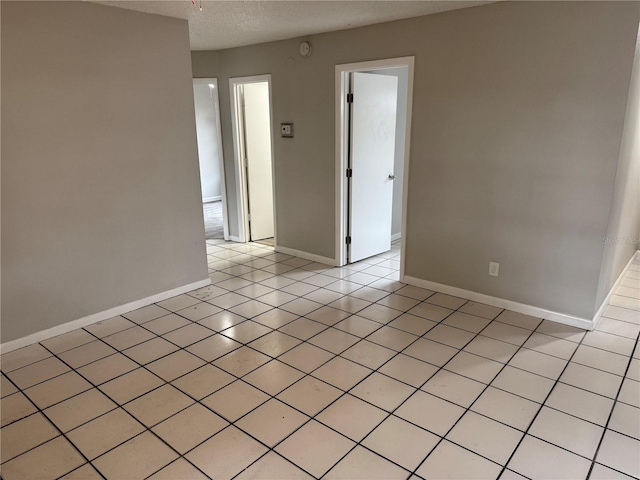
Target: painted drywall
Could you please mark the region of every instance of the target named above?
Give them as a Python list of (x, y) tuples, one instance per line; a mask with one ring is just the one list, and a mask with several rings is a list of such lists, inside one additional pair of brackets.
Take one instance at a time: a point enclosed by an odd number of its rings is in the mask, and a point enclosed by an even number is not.
[[(221, 86), (231, 77), (272, 73), (274, 124), (294, 122), (295, 139), (282, 139), (276, 131), (274, 146), (278, 242), (282, 246), (334, 258), (335, 222), (335, 65), (377, 59), (415, 55), (415, 68), (406, 237), (406, 275), (589, 319), (594, 310), (609, 213), (623, 126), (640, 6), (637, 2), (502, 2), (478, 7), (303, 38), (313, 45), (313, 55), (303, 59), (298, 52), (299, 39), (213, 52), (191, 52), (195, 77), (218, 76)], [(232, 158), (228, 89), (220, 88), (225, 159)], [(489, 260), (501, 262), (499, 278), (487, 276)]]
[(209, 201), (220, 200), (221, 195), (220, 172), (221, 174), (219, 152), (221, 151), (218, 142), (218, 129), (215, 100), (217, 97), (217, 93), (207, 80), (194, 79), (193, 84), (196, 128), (202, 197), (203, 202)]
[[(639, 14), (640, 3), (512, 3), (478, 8), (472, 41), (458, 42), (451, 38), (445, 63), (437, 67), (416, 61), (416, 77), (427, 79), (415, 90), (413, 112), (424, 112), (425, 122), (414, 126), (408, 196), (407, 275), (588, 319), (593, 317), (607, 222), (623, 124)], [(500, 262), (500, 277), (488, 277), (489, 261)]]
[(402, 227), (402, 211), (403, 183), (405, 152), (406, 118), (408, 95), (408, 67), (395, 68), (369, 71), (369, 73), (394, 76), (398, 78), (397, 106), (396, 113), (396, 134), (394, 158), (394, 175), (397, 176), (393, 186), (392, 215), (392, 236), (400, 235)]
[(1, 6), (2, 134), (2, 343), (207, 278), (207, 271), (196, 140), (188, 29), (186, 21), (80, 2), (2, 2)]
[(635, 58), (628, 97), (625, 120), (616, 174), (608, 226), (605, 237), (603, 237), (604, 249), (596, 307), (600, 306), (615, 283), (617, 279), (631, 258), (639, 247), (640, 233), (640, 34), (636, 43)]

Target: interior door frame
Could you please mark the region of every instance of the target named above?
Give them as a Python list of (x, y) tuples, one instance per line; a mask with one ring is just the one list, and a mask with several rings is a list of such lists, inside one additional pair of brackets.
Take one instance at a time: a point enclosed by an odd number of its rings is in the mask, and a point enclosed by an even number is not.
[(400, 279), (404, 278), (405, 262), (407, 208), (411, 128), (413, 97), (414, 73), (414, 56), (403, 57), (336, 65), (335, 70), (335, 135), (336, 143), (335, 147), (336, 167), (335, 171), (336, 179), (335, 220), (336, 218), (335, 261), (336, 266), (344, 266), (347, 260), (346, 249), (346, 243), (348, 200), (346, 173), (349, 146), (348, 142), (349, 122), (347, 104), (347, 93), (349, 93), (349, 74), (355, 72), (364, 72), (389, 68), (408, 67), (408, 82), (405, 141), (402, 205)]
[(218, 155), (220, 167), (220, 176), (221, 198), (222, 206), (223, 228), (223, 236), (225, 241), (229, 241), (229, 227), (227, 205), (226, 186), (226, 182), (224, 160), (224, 154), (222, 146), (222, 139), (219, 95), (219, 87), (217, 78), (202, 77), (195, 77), (193, 80), (200, 83), (213, 84), (215, 92), (215, 99), (213, 96), (217, 130), (216, 132), (218, 148)]
[(239, 108), (238, 86), (253, 83), (267, 83), (269, 95), (270, 128), (271, 144), (271, 159), (274, 227), (274, 247), (277, 247), (277, 237), (275, 171), (275, 159), (273, 125), (273, 111), (271, 74), (263, 74), (254, 76), (229, 78), (229, 83), (232, 129), (234, 149), (234, 161), (236, 177), (236, 185), (238, 212), (239, 242), (245, 243), (249, 241), (249, 224), (248, 197), (246, 171), (241, 158), (240, 119), (238, 114)]

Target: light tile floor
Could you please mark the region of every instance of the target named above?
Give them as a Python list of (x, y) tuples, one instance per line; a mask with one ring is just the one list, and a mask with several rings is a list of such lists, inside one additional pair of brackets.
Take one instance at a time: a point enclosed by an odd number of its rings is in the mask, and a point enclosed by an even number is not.
[(265, 245), (207, 241), (212, 285), (1, 356), (1, 476), (6, 480), (34, 478), (48, 479), (361, 478), (443, 478), (620, 479), (640, 476), (640, 357), (637, 345), (640, 328), (640, 264), (634, 263), (595, 331), (586, 331), (398, 283), (399, 246), (387, 253), (344, 268), (333, 268), (275, 252)]

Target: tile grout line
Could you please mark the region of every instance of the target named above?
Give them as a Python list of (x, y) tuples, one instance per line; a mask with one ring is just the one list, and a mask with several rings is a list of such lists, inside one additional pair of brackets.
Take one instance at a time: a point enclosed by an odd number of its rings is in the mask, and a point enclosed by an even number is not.
[[(553, 385), (545, 397), (544, 401), (540, 403), (540, 406), (530, 422), (524, 433), (524, 434), (518, 442), (505, 463), (501, 472), (500, 473), (501, 477), (523, 441), (527, 436), (530, 429), (534, 423), (558, 384), (560, 379), (568, 367), (571, 363), (571, 361), (577, 352), (583, 341), (586, 335), (586, 333), (582, 337), (580, 341), (561, 371), (555, 380)], [(559, 447), (564, 450), (577, 455), (579, 455), (563, 447)], [(542, 439), (539, 439), (553, 445), (552, 443)]]
[[(513, 353), (506, 362), (505, 361), (498, 372), (489, 383), (487, 383), (483, 389), (467, 407), (463, 407), (465, 411), (460, 416), (446, 432), (444, 435), (438, 435), (440, 439), (431, 449), (422, 461), (415, 467), (411, 473), (411, 475), (419, 475), (416, 473), (425, 462), (436, 449), (445, 439), (448, 434), (452, 431), (463, 417), (470, 411), (472, 411), (471, 408), (484, 392), (488, 389), (491, 384), (509, 364), (509, 363), (522, 348), (522, 344)], [(500, 465), (499, 463), (484, 456), (452, 441), (448, 439), (446, 440), (450, 442), (490, 461), (495, 464)], [(489, 323), (478, 332), (460, 351), (461, 351), (479, 336), (482, 336), (481, 332), (485, 330), (491, 323)], [(534, 334), (538, 327), (545, 321), (541, 319), (534, 329), (532, 329), (527, 337), (527, 341)], [(496, 318), (504, 312), (504, 308), (501, 313), (496, 316)], [(447, 365), (448, 361), (443, 367)], [(514, 427), (508, 426), (512, 428)]]
[(592, 459), (586, 478), (589, 479), (595, 466), (598, 455), (605, 436), (609, 429), (609, 425), (618, 401), (619, 396), (623, 386), (625, 378), (628, 378), (627, 375), (630, 369), (635, 353), (638, 348), (638, 343), (640, 340), (640, 333), (636, 339), (636, 342), (630, 355), (623, 378), (618, 388), (615, 399), (612, 405), (601, 436)]
[[(110, 413), (119, 409), (123, 410), (132, 418), (141, 425), (145, 429), (141, 432), (131, 437), (130, 437), (104, 452), (97, 456), (93, 460), (89, 460), (82, 452), (80, 452), (87, 461), (102, 477), (107, 479), (93, 462), (99, 458), (105, 455), (126, 443), (127, 442), (147, 432), (148, 432), (163, 443), (178, 455), (178, 458), (182, 457), (182, 455), (164, 440), (160, 437), (135, 416), (133, 415), (127, 410), (121, 404), (98, 388), (98, 386), (93, 384), (90, 380), (86, 380), (94, 387), (92, 387), (105, 396), (117, 406), (109, 410), (81, 424), (74, 427), (68, 431), (72, 431), (86, 425), (96, 419), (104, 416)], [(85, 378), (83, 375), (77, 372), (75, 368), (68, 364), (63, 360), (57, 357), (54, 353), (47, 349), (55, 357), (60, 361), (64, 363), (75, 373), (79, 375), (83, 378)], [(157, 387), (139, 396), (138, 398), (147, 394), (151, 392), (159, 389), (166, 385), (170, 385), (170, 383), (158, 376), (161, 380), (165, 382), (164, 384)], [(133, 363), (138, 363), (139, 367), (144, 369), (148, 371), (152, 374), (156, 376), (155, 374), (147, 369), (142, 365), (132, 359)], [(80, 451), (78, 447), (65, 435), (65, 437), (73, 446), (76, 450)], [(97, 337), (96, 338), (106, 344), (101, 338)], [(68, 398), (73, 398), (81, 394), (78, 394)], [(55, 425), (56, 424), (47, 417), (48, 420)], [(81, 392), (84, 393), (91, 390), (91, 389)], [(197, 466), (193, 465), (196, 469), (200, 470)], [(96, 336), (90, 332), (87, 332), (90, 334)], [(118, 350), (116, 353), (120, 353)], [(109, 382), (103, 382), (103, 384)], [(42, 346), (46, 349), (47, 347)], [(124, 404), (129, 403), (128, 401)], [(107, 358), (106, 356), (102, 358)], [(62, 403), (61, 401), (57, 403)], [(69, 400), (67, 399), (62, 401)], [(133, 399), (129, 401), (133, 401)], [(171, 385), (174, 388), (173, 385)]]
[[(288, 404), (277, 398), (277, 394), (278, 395), (300, 381), (307, 376), (311, 376), (313, 378), (317, 378), (310, 375), (313, 371), (317, 370), (327, 363), (336, 358), (340, 356), (340, 353), (342, 353), (358, 343), (365, 338), (360, 337), (358, 341), (341, 352), (337, 354), (329, 351), (333, 356), (333, 357), (319, 365), (315, 369), (308, 373), (298, 369), (295, 367), (291, 367), (303, 373), (304, 374), (301, 378), (289, 385), (284, 388), (280, 391), (274, 395), (272, 395), (258, 387), (255, 386), (242, 379), (254, 371), (260, 368), (266, 364), (266, 363), (249, 372), (248, 372), (241, 377), (237, 377), (237, 381), (242, 381), (240, 382), (246, 383), (254, 388), (256, 388), (269, 396), (270, 398), (264, 402), (261, 403), (238, 418), (234, 421), (229, 423), (239, 429), (244, 433), (248, 435), (255, 440), (261, 443), (270, 450), (267, 451), (272, 451), (276, 453), (280, 456), (283, 456), (274, 450), (276, 447), (287, 439), (294, 434), (312, 420), (315, 420), (315, 417), (328, 408), (334, 403), (338, 401), (341, 398), (349, 392), (338, 388), (342, 393), (342, 394), (323, 408), (323, 409), (312, 416), (310, 416), (293, 406)], [(244, 430), (240, 427), (236, 425), (236, 421), (237, 422), (259, 408), (266, 403), (272, 399), (281, 402), (299, 412), (309, 419), (306, 421), (287, 435), (276, 443), (272, 448), (268, 446), (248, 432)], [(319, 422), (322, 425), (326, 427), (340, 435), (352, 441), (350, 438), (340, 432), (329, 426)], [(199, 444), (194, 447), (189, 451), (191, 451), (198, 447), (198, 446), (212, 438), (220, 432), (217, 433), (209, 437)], [(374, 370), (372, 372), (359, 381), (353, 388), (374, 373)], [(315, 334), (314, 336), (318, 335), (332, 327), (333, 326), (324, 326), (328, 327)], [(281, 355), (293, 349), (300, 345), (300, 344), (282, 353)], [(380, 326), (376, 331), (380, 329), (386, 325), (381, 323)], [(271, 359), (268, 363), (274, 360), (277, 360), (277, 357)], [(306, 343), (306, 341), (302, 341), (301, 343)], [(244, 346), (248, 346), (248, 344), (244, 344)], [(348, 359), (344, 360), (352, 361)], [(304, 318), (303, 316), (299, 318)], [(419, 337), (415, 339), (418, 340)], [(320, 346), (316, 348), (321, 348)], [(292, 462), (287, 459), (287, 461)], [(297, 466), (301, 468), (298, 464)], [(314, 346), (316, 345), (310, 344)], [(317, 379), (321, 381), (323, 380)], [(204, 406), (207, 408), (209, 407)], [(402, 314), (402, 312), (399, 313)], [(366, 308), (368, 307), (363, 307)], [(378, 323), (380, 322), (375, 322)], [(348, 332), (343, 332), (346, 333)], [(358, 362), (353, 362), (356, 363)], [(378, 408), (380, 407), (375, 407)], [(260, 459), (256, 460), (257, 461)]]
[[(257, 409), (261, 406), (265, 404), (268, 400), (260, 404), (249, 411), (234, 421), (230, 423), (236, 427), (236, 428), (240, 428), (240, 430), (247, 434), (252, 438), (253, 438), (261, 443), (271, 450), (275, 452), (275, 450), (274, 450), (277, 446), (283, 442), (312, 420), (315, 420), (315, 417), (328, 408), (334, 403), (336, 402), (346, 394), (349, 392), (338, 388), (340, 390), (343, 392), (340, 396), (333, 401), (322, 409), (322, 410), (318, 412), (312, 417), (294, 407), (294, 406), (290, 405), (285, 402), (282, 403), (284, 403), (290, 407), (303, 414), (307, 417), (309, 417), (309, 419), (289, 434), (282, 439), (272, 447), (269, 447), (258, 439), (256, 438), (248, 432), (245, 431), (241, 428), (234, 424), (251, 413)], [(258, 390), (262, 391), (270, 397), (270, 399), (274, 399), (280, 401), (282, 401), (276, 398), (280, 393), (296, 383), (300, 381), (307, 376), (312, 376), (311, 373), (316, 370), (322, 367), (322, 366), (335, 358), (340, 356), (340, 354), (347, 350), (353, 346), (354, 346), (362, 340), (364, 339), (364, 337), (360, 337), (360, 339), (356, 343), (337, 354), (330, 352), (334, 357), (328, 360), (314, 369), (310, 373), (306, 374), (306, 372), (302, 371), (300, 372), (305, 373), (305, 375), (292, 384), (284, 388), (279, 392), (275, 394), (277, 395), (272, 395), (267, 392), (264, 391), (258, 387), (252, 386), (254, 385), (248, 384), (255, 388), (258, 388)], [(354, 388), (363, 381), (377, 371), (378, 370), (373, 370), (373, 371), (363, 378), (352, 387), (350, 388)], [(352, 441), (350, 438), (334, 429), (334, 428), (319, 422), (320, 423), (326, 427), (340, 435), (345, 437)], [(248, 383), (242, 379), (247, 375), (251, 373), (266, 364), (264, 364), (251, 371), (246, 373), (243, 377), (236, 378), (244, 383)], [(219, 433), (218, 431), (217, 433), (208, 438), (199, 444), (200, 445)], [(324, 331), (328, 330), (332, 326), (327, 326), (327, 328), (318, 333), (313, 336), (318, 335)], [(380, 329), (385, 326), (387, 325), (385, 324), (380, 324), (380, 326), (376, 331)], [(399, 315), (393, 318), (396, 318), (406, 312), (400, 312), (400, 315)], [(401, 352), (397, 352), (395, 353), (397, 354), (392, 357), (393, 359), (398, 354)], [(348, 361), (352, 361), (351, 360), (341, 357)], [(269, 363), (273, 360), (275, 360), (275, 358), (267, 362), (268, 363)], [(193, 447), (192, 450), (196, 448), (197, 448), (198, 444), (197, 446)], [(414, 341), (416, 341), (421, 337), (419, 337)], [(375, 405), (373, 405), (377, 408), (380, 408)], [(244, 344), (244, 346), (249, 346), (246, 344)], [(380, 456), (380, 455), (376, 453), (376, 455)], [(367, 308), (366, 306), (362, 309)], [(393, 320), (392, 318), (389, 322)], [(381, 322), (377, 322), (375, 323), (379, 323)], [(294, 348), (296, 347), (292, 347), (292, 349)], [(287, 352), (283, 352), (283, 354), (285, 353)], [(321, 381), (323, 380), (317, 379)], [(389, 362), (391, 359), (390, 357)], [(357, 365), (357, 362), (353, 362), (356, 363)], [(370, 332), (373, 333), (375, 332)], [(314, 337), (309, 337), (312, 338)], [(386, 348), (388, 347), (383, 347)], [(317, 377), (312, 377), (315, 378)]]
[[(359, 397), (355, 397), (383, 411), (387, 414), (383, 420), (370, 430), (368, 434), (355, 444), (352, 448), (348, 450), (346, 454), (341, 457), (337, 462), (332, 465), (330, 469), (325, 472), (325, 474), (330, 471), (343, 459), (352, 451), (359, 446), (363, 447), (381, 457), (397, 465), (403, 469), (404, 471), (410, 471), (403, 467), (392, 460), (388, 459), (379, 453), (378, 452), (374, 452), (365, 446), (360, 443), (366, 439), (369, 434), (376, 429), (385, 421), (392, 416), (395, 411), (410, 398), (419, 390), (434, 376), (440, 371), (441, 371), (448, 361), (444, 365), (440, 367), (418, 388), (411, 386), (416, 390), (411, 394), (402, 402), (390, 412), (386, 411), (387, 410), (382, 409), (376, 405), (372, 404), (366, 400), (362, 399)], [(389, 359), (358, 382), (342, 395), (337, 399), (332, 402), (319, 412), (315, 415), (313, 419), (324, 411), (328, 408), (334, 403), (345, 395), (349, 393), (352, 389), (356, 387), (379, 370), (383, 366), (394, 358), (401, 353), (401, 351), (396, 353), (393, 357)], [(347, 438), (351, 441), (354, 441), (344, 434), (335, 430), (334, 428), (316, 420), (317, 421), (328, 428)], [(454, 310), (448, 315), (434, 325), (429, 331), (436, 327), (436, 326), (441, 324), (444, 320), (454, 313), (458, 309)], [(421, 338), (424, 338), (422, 336), (415, 339), (409, 346), (405, 347), (405, 349), (407, 348)], [(474, 336), (468, 343), (472, 341), (479, 334), (475, 334)], [(416, 425), (420, 429), (429, 431), (423, 427)], [(286, 438), (280, 441), (280, 443), (285, 442)], [(462, 307), (466, 302), (457, 309)], [(456, 356), (454, 355), (449, 361)], [(292, 432), (291, 436), (292, 435), (296, 432)], [(461, 351), (461, 349), (458, 350)]]
[[(182, 378), (180, 377), (185, 376), (194, 371), (202, 367), (203, 366), (201, 366), (192, 371), (186, 373), (182, 375), (182, 376), (170, 381), (167, 381), (163, 379), (160, 377), (161, 380), (165, 382), (165, 384), (155, 388), (137, 397), (138, 398), (139, 398), (151, 392), (160, 388), (165, 385), (170, 385), (175, 388), (176, 388), (171, 382), (175, 381), (178, 378)], [(132, 437), (117, 445), (111, 449), (107, 451), (102, 453), (100, 456), (104, 455), (110, 451), (125, 443), (138, 435), (137, 435), (133, 437)], [(164, 419), (160, 422), (158, 423), (161, 423), (170, 418), (185, 410), (185, 409), (190, 407), (194, 405), (192, 404), (190, 405), (184, 409), (182, 409), (177, 412), (176, 412), (170, 416), (166, 419)], [(140, 422), (137, 418), (136, 419), (145, 429), (145, 431), (150, 431), (153, 435), (157, 437), (157, 435), (150, 429), (154, 427), (148, 427)], [(209, 439), (221, 432), (221, 431), (226, 429), (229, 425), (228, 425), (220, 431), (216, 432), (216, 434), (215, 434), (201, 442), (199, 445), (205, 442)], [(243, 377), (256, 370), (267, 363), (271, 363), (270, 362), (275, 359), (272, 358), (271, 360), (251, 371), (246, 373)], [(261, 337), (256, 337), (258, 338), (254, 339), (247, 343), (243, 343), (241, 342), (242, 345), (248, 347), (248, 343), (250, 343), (255, 340), (264, 336), (272, 332), (268, 332), (267, 334), (261, 336)], [(98, 337), (94, 334), (90, 332), (87, 332), (97, 338), (99, 340), (106, 344), (103, 339), (102, 337)], [(149, 371), (146, 367), (146, 365), (142, 365), (137, 362), (133, 359), (132, 360), (136, 363), (138, 363), (138, 365), (148, 371)], [(99, 417), (107, 414), (116, 409), (113, 409), (108, 412), (106, 412), (95, 418), (99, 418)], [(83, 425), (90, 422), (91, 421), (96, 419), (94, 418), (85, 423), (73, 428), (78, 428)], [(231, 375), (237, 378), (233, 381), (235, 382), (236, 380), (240, 380), (242, 381), (241, 377), (237, 377), (234, 375), (233, 374)], [(193, 399), (190, 395), (185, 392), (181, 391), (183, 390), (177, 389), (188, 396)], [(214, 412), (205, 405), (202, 405), (206, 408), (210, 410), (215, 414), (218, 415), (216, 414), (218, 413)], [(122, 353), (122, 351), (116, 351), (114, 354), (110, 355), (108, 355), (110, 356), (115, 355), (115, 353)], [(119, 406), (117, 407), (122, 408), (122, 404), (121, 406), (118, 402), (114, 402)], [(257, 407), (250, 411), (256, 410), (255, 409), (267, 402), (264, 402)], [(197, 446), (195, 447), (194, 447), (190, 450), (187, 452), (185, 452), (185, 454), (194, 449), (198, 447)], [(275, 396), (272, 396), (266, 392), (263, 393), (267, 393), (270, 397), (275, 399)], [(235, 422), (229, 422), (230, 425), (234, 425), (235, 427)], [(175, 451), (177, 452), (179, 456), (184, 458), (184, 455), (179, 454), (179, 452)], [(180, 350), (181, 349), (184, 350), (184, 347), (180, 347), (179, 345), (175, 345), (178, 346)], [(75, 372), (75, 369), (69, 365), (68, 366)], [(131, 399), (131, 400), (126, 403), (129, 403), (135, 400), (136, 399)], [(194, 399), (196, 403), (200, 403), (200, 401)], [(149, 372), (157, 376), (154, 372), (151, 371)], [(243, 322), (239, 322), (242, 323), (243, 323), (249, 319), (245, 319)], [(206, 362), (206, 364), (213, 364), (210, 362)], [(250, 435), (253, 438), (258, 441), (260, 441), (254, 437)], [(227, 352), (224, 356), (232, 352)], [(247, 414), (251, 412), (247, 412), (243, 417), (247, 415)], [(164, 443), (166, 444), (166, 442), (160, 438), (163, 442)], [(240, 418), (236, 419), (236, 421), (240, 420), (241, 416)], [(153, 332), (151, 332), (158, 336), (161, 336), (159, 335), (158, 335)], [(94, 361), (97, 361), (102, 360), (100, 359), (96, 360)], [(122, 376), (127, 374), (126, 373), (124, 374), (120, 375)], [(109, 356), (107, 356), (102, 358), (107, 358)], [(141, 326), (141, 324), (138, 324), (138, 326)], [(114, 332), (114, 334), (116, 333), (120, 333), (118, 332)], [(108, 381), (104, 382), (102, 383), (107, 383)], [(97, 388), (97, 386), (94, 386), (94, 388)], [(332, 327), (327, 327), (327, 329), (330, 328)], [(57, 355), (53, 354), (54, 357)], [(198, 322), (193, 322), (193, 321), (191, 322), (196, 323)], [(148, 321), (152, 321), (154, 320), (150, 320)], [(382, 324), (380, 328), (383, 326)], [(318, 332), (318, 334), (320, 333), (322, 332)], [(221, 389), (223, 388), (225, 387), (221, 387)], [(129, 415), (131, 415), (128, 411)], [(285, 389), (288, 388), (287, 386)], [(238, 428), (237, 425), (236, 428)], [(174, 313), (176, 312), (171, 312)], [(294, 348), (296, 347), (291, 347)], [(171, 352), (174, 353), (176, 352)], [(160, 357), (163, 358), (165, 357)], [(220, 358), (222, 357), (217, 357)], [(92, 363), (94, 362), (89, 362)], [(153, 362), (148, 362), (151, 363)], [(85, 366), (87, 365), (82, 365)], [(216, 365), (211, 365), (214, 366)], [(173, 449), (172, 446), (171, 448)], [(95, 457), (98, 458), (100, 457)], [(159, 318), (161, 318), (160, 316)], [(132, 326), (131, 328), (133, 328)], [(181, 328), (180, 326), (179, 328)], [(175, 331), (174, 329), (173, 331)], [(217, 331), (216, 333), (218, 333)], [(142, 343), (144, 343), (143, 341)], [(195, 343), (197, 343), (196, 341)], [(239, 348), (241, 348), (240, 346)], [(250, 346), (249, 348), (251, 348)], [(60, 358), (59, 360), (61, 360)], [(126, 372), (128, 373), (130, 372)], [(304, 378), (303, 376), (302, 378)], [(250, 383), (249, 385), (251, 385)], [(72, 398), (71, 396), (70, 398)], [(224, 418), (223, 416), (222, 418)], [(143, 431), (142, 433), (144, 433)], [(247, 433), (246, 431), (245, 433)], [(260, 443), (262, 443), (261, 441)], [(189, 463), (191, 463), (190, 461)], [(255, 389), (255, 386), (254, 387)]]
[[(52, 421), (46, 413), (27, 396), (23, 394), (24, 397), (38, 410), (29, 416), (31, 416), (39, 413), (41, 415), (58, 431), (59, 435), (42, 443), (39, 445), (28, 450), (30, 451), (52, 441), (60, 437), (64, 438), (85, 461), (86, 462), (74, 469), (64, 473), (60, 476), (63, 476), (74, 470), (83, 466), (90, 462), (90, 461), (83, 452), (79, 450), (76, 446), (67, 436), (65, 432)], [(10, 379), (8, 379), (21, 394), (22, 390)], [(17, 458), (27, 452), (22, 452), (6, 462), (11, 461)], [(98, 472), (103, 479), (107, 479), (99, 472)]]

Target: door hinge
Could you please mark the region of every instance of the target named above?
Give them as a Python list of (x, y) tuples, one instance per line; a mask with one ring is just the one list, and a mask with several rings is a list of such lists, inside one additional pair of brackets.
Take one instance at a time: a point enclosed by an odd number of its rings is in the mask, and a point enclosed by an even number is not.
[(353, 169), (350, 168), (346, 169), (346, 176), (347, 178), (351, 178), (352, 176), (352, 170)]
[(346, 243), (347, 245), (351, 245), (351, 240), (352, 242), (351, 236), (347, 236), (346, 239)]
[(347, 96), (347, 103), (353, 103), (354, 99), (354, 94), (352, 93), (348, 93)]

